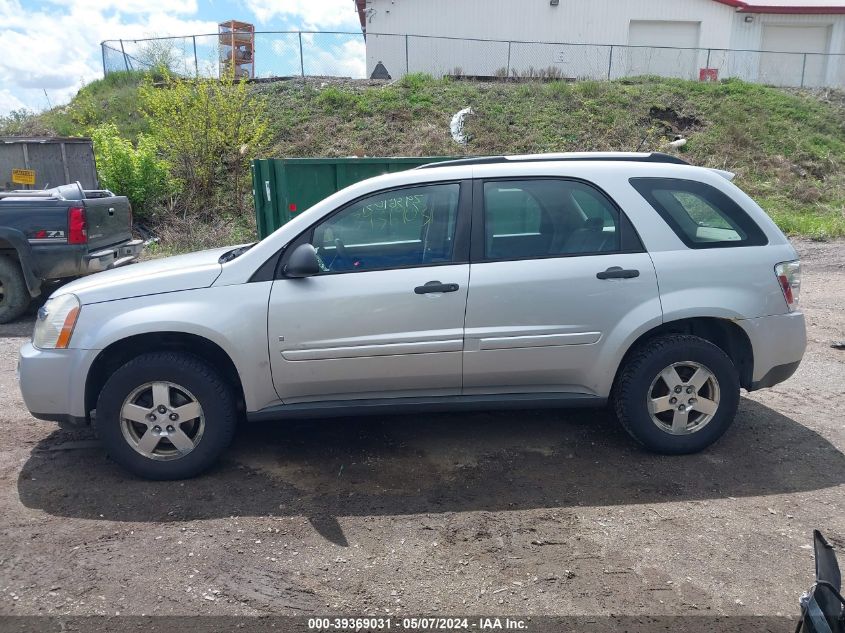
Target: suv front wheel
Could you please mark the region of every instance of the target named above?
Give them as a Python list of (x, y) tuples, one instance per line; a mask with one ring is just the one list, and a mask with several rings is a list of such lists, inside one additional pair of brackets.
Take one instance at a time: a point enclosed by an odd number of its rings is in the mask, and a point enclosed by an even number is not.
[(217, 371), (201, 359), (187, 354), (173, 352), (146, 353), (130, 361), (115, 372), (104, 385), (98, 400), (96, 418), (97, 431), (111, 458), (129, 471), (142, 477), (161, 480), (193, 477), (211, 466), (231, 442), (236, 425), (236, 404), (230, 388)]
[(733, 421), (739, 402), (739, 381), (737, 371), (731, 360), (719, 347), (699, 337), (688, 335), (668, 335), (652, 339), (631, 355), (618, 378), (614, 394), (614, 404), (618, 419), (629, 434), (642, 445), (653, 451), (666, 454), (685, 454), (700, 451), (721, 437)]

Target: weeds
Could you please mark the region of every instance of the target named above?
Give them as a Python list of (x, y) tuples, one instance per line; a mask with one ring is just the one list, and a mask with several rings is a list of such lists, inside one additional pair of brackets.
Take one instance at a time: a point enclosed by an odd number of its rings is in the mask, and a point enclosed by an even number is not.
[(195, 214), (206, 220), (216, 215), (219, 208), (217, 204), (222, 191), (226, 206), (243, 215), (247, 209), (245, 194), (249, 189), (249, 158), (258, 154), (264, 149), (267, 139), (267, 110), (264, 100), (252, 93), (245, 81), (226, 76), (219, 80), (190, 81), (168, 76), (163, 87), (157, 87), (149, 80), (140, 89), (141, 108), (149, 126), (151, 136), (171, 169), (173, 177), (183, 195), (184, 215)]
[[(692, 163), (737, 172), (736, 183), (759, 201), (786, 233), (821, 238), (845, 236), (845, 176), (845, 96), (832, 90), (821, 94), (777, 89), (730, 80), (712, 83), (653, 78), (572, 82), (551, 80), (554, 74), (535, 69), (533, 78), (510, 78), (490, 83), (435, 78), (417, 73), (388, 84), (285, 82), (242, 87), (240, 114), (247, 120), (266, 125), (268, 146), (263, 152), (251, 144), (240, 159), (233, 157), (234, 141), (220, 152), (212, 170), (215, 184), (208, 199), (209, 217), (235, 207), (248, 216), (252, 201), (244, 178), (236, 189), (228, 165), (237, 163), (245, 177), (247, 158), (260, 154), (283, 157), (497, 154), (595, 150), (668, 151), (668, 143), (680, 134), (689, 140), (682, 153)], [(19, 117), (4, 124), (19, 129), (51, 128), (62, 133), (85, 133), (95, 124), (112, 121), (130, 140), (145, 132), (155, 132), (174, 155), (186, 144), (177, 135), (152, 130), (153, 119), (143, 117), (138, 109), (139, 75), (116, 74), (85, 87), (70, 105), (36, 117)], [(469, 105), (476, 114), (465, 124), (472, 139), (465, 148), (454, 144), (448, 131), (452, 114)], [(201, 90), (207, 82), (186, 82), (180, 90)], [(175, 208), (182, 209), (191, 188), (177, 198)], [(184, 92), (143, 88), (175, 96)], [(183, 168), (197, 169), (200, 162), (192, 161)], [(196, 243), (205, 245), (214, 239), (204, 237)]]
[(256, 227), (254, 214), (227, 214), (219, 216), (212, 221), (199, 221), (195, 218), (186, 218), (176, 213), (167, 217), (163, 217), (151, 227), (159, 240), (148, 246), (147, 257), (154, 258), (207, 249), (253, 242), (256, 238)]

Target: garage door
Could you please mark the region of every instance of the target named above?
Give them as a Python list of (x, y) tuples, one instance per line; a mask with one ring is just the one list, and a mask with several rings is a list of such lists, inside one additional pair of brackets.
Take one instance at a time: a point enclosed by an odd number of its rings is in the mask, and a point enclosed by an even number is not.
[[(827, 58), (824, 54), (829, 50), (831, 26), (809, 26), (763, 25), (761, 50), (766, 51), (776, 51), (761, 54), (760, 67), (760, 81), (771, 85), (798, 86), (802, 85), (809, 86), (824, 86), (825, 73), (827, 66)], [(805, 66), (804, 53), (808, 53)]]
[(631, 47), (647, 47), (626, 49), (628, 76), (650, 74), (654, 75), (687, 78), (697, 77), (698, 60), (699, 54), (697, 50), (688, 50), (698, 48), (700, 35), (700, 22), (664, 21), (630, 21), (628, 42)]

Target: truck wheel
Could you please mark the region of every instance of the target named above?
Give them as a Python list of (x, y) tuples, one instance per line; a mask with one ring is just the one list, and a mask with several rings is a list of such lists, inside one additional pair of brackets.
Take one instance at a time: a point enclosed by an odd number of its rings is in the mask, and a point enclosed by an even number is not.
[(27, 309), (31, 300), (20, 266), (16, 261), (8, 257), (0, 256), (0, 324), (12, 321), (22, 315)]
[(236, 427), (236, 403), (230, 387), (217, 371), (201, 359), (187, 354), (173, 352), (146, 353), (132, 360), (112, 374), (99, 395), (96, 413), (97, 431), (111, 458), (130, 472), (147, 479), (162, 480), (182, 479), (195, 476), (212, 466), (230, 443)]
[(699, 337), (687, 335), (668, 335), (653, 339), (634, 352), (621, 371), (615, 387), (613, 400), (618, 419), (629, 434), (649, 450), (666, 454), (687, 454), (703, 450), (722, 436), (734, 419), (739, 401), (739, 382), (737, 370), (730, 359), (719, 347)]

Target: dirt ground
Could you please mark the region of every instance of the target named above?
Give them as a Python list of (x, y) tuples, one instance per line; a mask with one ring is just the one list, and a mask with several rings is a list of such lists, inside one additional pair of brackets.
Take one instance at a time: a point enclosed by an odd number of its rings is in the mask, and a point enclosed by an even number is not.
[(652, 455), (637, 449), (606, 412), (514, 412), (394, 417), (245, 426), (224, 461), (208, 475), (191, 481), (154, 483), (132, 478), (110, 463), (87, 432), (67, 432), (28, 416), (15, 381), (16, 352), (32, 329), (31, 317), (0, 329), (0, 615), (180, 614), (231, 615), (495, 614), (556, 615), (656, 614), (796, 615), (798, 595), (812, 583), (811, 531), (818, 527), (841, 549), (845, 547), (845, 352), (830, 348), (833, 341), (845, 339), (845, 242), (822, 243), (798, 243), (805, 268), (801, 303), (808, 317), (809, 349), (798, 373), (788, 383), (743, 397), (736, 423), (719, 443), (699, 455), (672, 458)]

